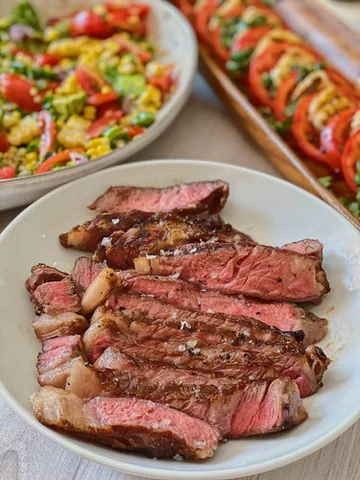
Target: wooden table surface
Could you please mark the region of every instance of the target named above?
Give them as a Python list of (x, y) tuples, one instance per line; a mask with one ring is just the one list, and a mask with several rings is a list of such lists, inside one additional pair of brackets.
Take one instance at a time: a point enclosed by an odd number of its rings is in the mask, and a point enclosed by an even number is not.
[[(245, 166), (277, 176), (279, 175), (254, 144), (240, 131), (234, 125), (231, 118), (201, 78), (198, 77), (190, 100), (173, 126), (153, 145), (133, 158), (137, 161), (161, 158), (189, 158), (220, 161), (227, 163)], [(81, 458), (46, 439), (25, 423), (4, 401), (0, 395), (0, 480), (81, 480), (139, 480), (139, 477), (125, 475)], [(286, 467), (267, 473), (246, 478), (249, 480), (316, 480), (360, 480), (360, 420), (355, 425), (339, 438), (323, 449), (304, 459)], [(342, 4), (332, 0), (318, 0), (332, 8), (348, 22), (355, 27), (360, 28), (360, 6), (356, 4)], [(18, 214), (20, 210), (0, 213), (0, 232)]]

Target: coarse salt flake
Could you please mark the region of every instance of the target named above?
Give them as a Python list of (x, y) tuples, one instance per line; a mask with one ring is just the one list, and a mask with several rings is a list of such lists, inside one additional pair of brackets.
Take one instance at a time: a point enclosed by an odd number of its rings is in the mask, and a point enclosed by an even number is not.
[(101, 242), (101, 246), (108, 247), (110, 247), (112, 245), (110, 237), (103, 237), (102, 241)]
[(118, 218), (116, 219), (112, 219), (112, 223), (115, 225), (117, 225), (120, 221)]

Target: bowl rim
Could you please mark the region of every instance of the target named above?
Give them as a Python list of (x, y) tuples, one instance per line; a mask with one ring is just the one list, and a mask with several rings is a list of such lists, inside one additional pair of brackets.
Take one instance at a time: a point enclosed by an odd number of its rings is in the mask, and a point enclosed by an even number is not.
[[(116, 149), (111, 152), (92, 161), (59, 171), (47, 172), (40, 175), (32, 175), (2, 180), (0, 180), (0, 185), (2, 189), (6, 188), (10, 191), (13, 186), (23, 185), (29, 187), (41, 184), (51, 184), (51, 182), (58, 184), (67, 183), (74, 180), (72, 173), (76, 170), (77, 179), (127, 160), (133, 155), (146, 147), (162, 134), (165, 129), (174, 121), (182, 109), (191, 94), (197, 71), (198, 61), (198, 45), (195, 33), (189, 22), (182, 12), (169, 2), (165, 0), (148, 0), (152, 8), (161, 11), (166, 12), (171, 15), (172, 19), (176, 21), (183, 31), (185, 40), (188, 44), (187, 52), (185, 58), (185, 64), (179, 72), (184, 80), (178, 84), (169, 99), (158, 112), (158, 116), (154, 124), (149, 127), (145, 133), (121, 148)], [(137, 2), (141, 0), (134, 0)]]
[[(331, 429), (321, 438), (315, 440), (299, 450), (287, 454), (272, 460), (266, 461), (254, 466), (248, 466), (228, 467), (224, 469), (214, 468), (211, 472), (207, 471), (194, 472), (190, 470), (174, 471), (170, 469), (151, 467), (132, 464), (120, 459), (115, 460), (101, 453), (88, 451), (86, 444), (77, 445), (72, 438), (68, 439), (64, 434), (54, 431), (38, 422), (33, 415), (14, 398), (0, 379), (0, 392), (8, 403), (25, 421), (54, 442), (86, 459), (125, 473), (146, 477), (168, 480), (169, 472), (174, 480), (220, 480), (233, 479), (250, 475), (255, 475), (283, 467), (306, 457), (324, 447), (337, 438), (355, 423), (360, 417), (360, 405), (342, 424)], [(358, 234), (357, 229), (352, 225), (338, 212), (319, 198), (286, 180), (245, 167), (212, 161), (192, 159), (168, 159), (150, 160), (123, 165), (118, 165), (101, 172), (96, 172), (91, 175), (110, 174), (115, 171), (135, 168), (142, 165), (161, 166), (165, 164), (176, 164), (192, 163), (199, 166), (210, 166), (225, 167), (236, 172), (263, 178), (271, 182), (289, 187), (330, 211), (345, 225), (349, 227), (354, 233)], [(20, 222), (27, 213), (52, 196), (74, 184), (81, 182), (84, 178), (80, 178), (55, 189), (42, 197), (22, 211), (4, 230), (0, 235), (0, 248), (2, 238), (14, 224)]]

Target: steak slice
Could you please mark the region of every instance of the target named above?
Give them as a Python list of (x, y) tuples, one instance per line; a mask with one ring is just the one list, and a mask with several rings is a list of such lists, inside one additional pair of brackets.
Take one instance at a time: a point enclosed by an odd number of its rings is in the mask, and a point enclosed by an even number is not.
[(304, 239), (299, 241), (286, 244), (281, 247), (283, 249), (289, 250), (305, 255), (316, 256), (322, 263), (323, 257), (323, 244), (317, 240), (313, 239)]
[(83, 256), (78, 258), (75, 262), (74, 266), (71, 272), (71, 277), (74, 283), (77, 292), (81, 295), (85, 292), (92, 282), (107, 265), (104, 263), (100, 263), (94, 262), (91, 258)]
[(251, 317), (270, 326), (274, 326), (283, 331), (304, 332), (303, 344), (307, 345), (315, 343), (323, 339), (327, 333), (328, 321), (296, 305), (289, 303), (283, 303), (267, 302), (240, 295), (232, 296), (212, 291), (200, 290), (190, 283), (179, 279), (147, 275), (139, 275), (134, 272), (124, 272), (121, 277), (124, 286), (139, 294), (153, 296), (176, 307), (193, 311), (200, 311), (204, 313), (222, 313), (228, 315)]
[(125, 232), (118, 231), (112, 234), (107, 243), (109, 245), (100, 245), (94, 257), (99, 260), (105, 259), (109, 265), (120, 269), (133, 268), (133, 262), (136, 257), (152, 254), (162, 254), (163, 251), (191, 243), (210, 241), (217, 241), (235, 243), (254, 243), (250, 237), (234, 229), (229, 225), (224, 223), (218, 215), (208, 216), (203, 215), (199, 216), (182, 218), (177, 215), (171, 215), (167, 214), (162, 216), (160, 222), (158, 216), (151, 223), (149, 220), (143, 225), (132, 228)]
[(125, 186), (110, 187), (107, 191), (95, 200), (96, 201), (87, 208), (104, 213), (121, 213), (133, 210), (138, 210), (148, 212), (164, 212), (171, 211), (194, 212), (202, 212), (217, 213), (223, 209), (229, 194), (229, 184), (220, 180), (214, 181), (202, 181), (162, 188), (148, 188)]
[(186, 245), (164, 255), (149, 259), (141, 257), (134, 262), (137, 271), (141, 273), (150, 273), (162, 275), (179, 274), (182, 279), (187, 280), (204, 288), (230, 294), (241, 294), (267, 300), (279, 301), (300, 302), (310, 301), (319, 302), (323, 295), (330, 291), (326, 275), (317, 257), (302, 255), (296, 252), (267, 246), (242, 244), (207, 243), (202, 245), (196, 244)]
[(276, 378), (280, 376), (295, 379), (302, 397), (310, 395), (316, 391), (321, 384), (322, 376), (330, 362), (319, 347), (308, 347), (306, 351), (286, 346), (269, 344), (255, 345), (251, 350), (245, 351), (239, 348), (226, 345), (212, 345), (199, 348), (192, 343), (185, 344), (175, 340), (163, 341), (155, 339), (143, 338), (123, 327), (123, 322), (116, 322), (112, 319), (106, 317), (93, 323), (85, 333), (83, 339), (86, 352), (92, 361), (96, 361), (106, 348), (111, 347), (119, 348), (122, 352), (134, 358), (162, 362), (178, 367), (200, 372), (209, 372), (224, 377), (236, 379), (244, 383), (254, 380), (263, 380)]
[(28, 291), (32, 293), (36, 290), (38, 286), (48, 282), (60, 281), (68, 277), (68, 274), (57, 269), (53, 267), (48, 266), (41, 263), (36, 265), (31, 268), (31, 273), (30, 277), (26, 280), (25, 284)]
[(81, 307), (80, 302), (80, 298), (77, 293), (73, 282), (69, 279), (65, 279), (60, 281), (55, 281), (44, 283), (37, 287), (35, 291), (32, 293), (31, 300), (34, 306), (35, 312), (38, 314), (44, 313), (54, 315), (64, 312), (72, 312), (76, 313), (80, 311)]
[(42, 341), (56, 337), (79, 334), (83, 334), (88, 327), (88, 322), (83, 316), (70, 312), (66, 312), (55, 315), (43, 314), (39, 316), (36, 316), (32, 324), (35, 333), (38, 339)]
[(302, 404), (296, 384), (292, 380), (280, 378), (274, 380), (244, 384), (224, 378), (217, 378), (209, 374), (200, 374), (153, 362), (144, 362), (134, 360), (113, 348), (108, 348), (96, 362), (95, 367), (100, 373), (102, 380), (113, 385), (113, 389), (119, 394), (151, 400), (155, 402), (164, 403), (171, 407), (207, 422), (220, 431), (222, 437), (231, 438), (275, 432), (292, 428), (306, 419), (308, 414)]
[(131, 398), (111, 398), (97, 397), (86, 403), (76, 395), (70, 392), (50, 387), (44, 387), (37, 393), (31, 395), (30, 400), (34, 414), (40, 422), (50, 427), (70, 433), (88, 440), (94, 440), (118, 449), (138, 452), (153, 457), (172, 457), (176, 455), (181, 455), (186, 458), (196, 460), (204, 459), (212, 456), (218, 445), (219, 433), (205, 422), (191, 417), (181, 412), (150, 401)]
[(134, 226), (143, 222), (154, 214), (150, 212), (146, 212), (132, 211), (120, 214), (117, 213), (103, 214), (98, 215), (91, 220), (84, 223), (73, 228), (68, 232), (61, 234), (59, 237), (61, 245), (66, 248), (73, 248), (84, 251), (94, 252), (101, 241), (103, 237), (107, 237), (117, 230), (126, 231)]
[(224, 315), (222, 314), (208, 314), (194, 311), (194, 312), (183, 310), (150, 297), (142, 296), (121, 290), (114, 293), (109, 299), (107, 304), (112, 310), (117, 311), (126, 310), (134, 312), (138, 312), (151, 318), (153, 323), (157, 321), (165, 325), (167, 322), (177, 328), (188, 331), (196, 329), (205, 330), (210, 329), (215, 332), (220, 330), (226, 332), (226, 335), (233, 339), (242, 337), (253, 340), (266, 342), (271, 341), (282, 343), (297, 343), (303, 339), (302, 332), (282, 332), (275, 328), (270, 327), (256, 320), (246, 317)]

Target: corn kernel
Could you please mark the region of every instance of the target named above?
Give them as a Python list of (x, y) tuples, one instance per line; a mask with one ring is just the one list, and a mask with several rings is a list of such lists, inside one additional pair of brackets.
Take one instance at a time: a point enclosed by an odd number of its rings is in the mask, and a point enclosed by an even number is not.
[(59, 34), (57, 30), (55, 28), (51, 27), (47, 27), (44, 32), (44, 40), (47, 42), (51, 42), (59, 38)]
[(95, 6), (94, 6), (92, 10), (93, 10), (93, 12), (99, 15), (104, 15), (106, 14), (106, 10), (104, 6), (102, 5), (97, 5)]
[(59, 62), (59, 66), (64, 69), (69, 69), (73, 66), (73, 62), (69, 59), (68, 58), (64, 58)]
[(108, 93), (112, 91), (111, 87), (108, 85), (106, 85), (101, 88), (101, 93)]
[(34, 170), (36, 168), (38, 160), (38, 156), (36, 152), (30, 152), (25, 155), (25, 165), (26, 169), (30, 170)]
[(4, 128), (7, 129), (11, 128), (19, 122), (20, 118), (21, 117), (19, 112), (17, 111), (13, 111), (15, 112), (9, 112), (4, 114), (3, 120), (2, 123)]
[(96, 108), (92, 106), (86, 106), (84, 109), (83, 114), (84, 118), (88, 120), (94, 120), (96, 116)]
[(161, 107), (162, 103), (162, 94), (160, 90), (152, 85), (148, 85), (143, 92), (139, 98), (137, 102), (140, 107), (155, 112)]

